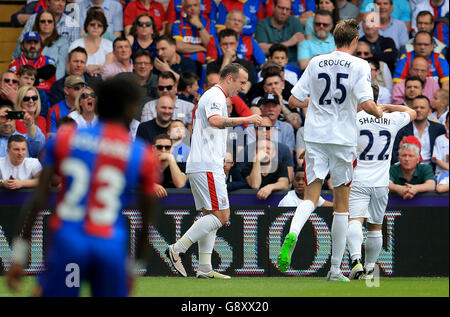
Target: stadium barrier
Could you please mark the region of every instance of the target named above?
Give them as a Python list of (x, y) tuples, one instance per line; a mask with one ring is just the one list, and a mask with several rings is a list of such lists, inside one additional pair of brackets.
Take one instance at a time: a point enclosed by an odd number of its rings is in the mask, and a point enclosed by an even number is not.
[[(213, 255), (213, 267), (219, 271), (234, 276), (325, 276), (330, 266), (332, 208), (318, 208), (312, 215), (302, 231), (294, 253), (291, 267), (285, 274), (279, 271), (276, 264), (276, 258), (280, 250), (284, 237), (287, 233), (295, 208), (282, 208), (276, 207), (286, 192), (273, 193), (266, 202), (256, 199), (256, 192), (252, 190), (241, 190), (230, 193), (231, 216), (229, 221), (223, 228), (219, 229)], [(383, 227), (383, 249), (377, 261), (382, 276), (404, 277), (409, 276), (448, 276), (449, 266), (448, 256), (449, 252), (449, 206), (448, 195), (424, 194), (410, 200), (404, 200), (397, 196), (390, 197)], [(195, 211), (193, 198), (189, 190), (168, 190), (169, 196), (161, 200), (156, 225), (150, 227), (150, 255), (148, 268), (141, 271), (141, 274), (156, 276), (168, 276), (176, 274), (164, 253), (165, 249), (185, 232), (200, 214)], [(30, 196), (30, 191), (24, 190), (11, 192), (2, 190), (0, 194), (0, 272), (7, 270), (11, 262), (11, 238), (18, 229), (24, 210), (23, 206)], [(52, 193), (48, 209), (41, 212), (33, 228), (31, 261), (26, 273), (33, 274), (42, 271), (44, 262), (43, 250), (46, 243), (47, 226), (46, 221), (53, 209), (57, 193)], [(135, 230), (141, 223), (134, 196), (130, 206), (122, 212), (128, 219), (130, 243), (130, 252), (134, 252), (134, 242)], [(183, 261), (189, 275), (193, 276), (198, 265), (197, 246), (193, 246), (187, 253)], [(350, 272), (349, 254), (346, 250), (342, 267), (345, 274)], [(322, 197), (332, 201), (329, 191), (324, 191)]]

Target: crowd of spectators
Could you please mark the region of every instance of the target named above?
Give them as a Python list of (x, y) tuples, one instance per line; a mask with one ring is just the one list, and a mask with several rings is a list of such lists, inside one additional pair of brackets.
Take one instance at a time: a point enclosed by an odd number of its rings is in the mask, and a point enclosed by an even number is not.
[[(257, 189), (257, 198), (264, 200), (275, 190), (290, 190), (290, 202), (302, 198), (303, 178), (301, 169), (304, 155), (303, 124), (308, 111), (289, 108), (288, 102), (291, 90), (312, 58), (336, 50), (332, 31), (340, 19), (356, 19), (360, 24), (360, 40), (354, 54), (369, 63), (372, 70), (372, 84), (378, 86), (378, 103), (406, 105), (417, 111), (417, 118), (399, 132), (395, 140), (392, 158), (390, 190), (408, 199), (424, 191), (448, 192), (449, 165), (448, 134), (449, 79), (448, 20), (449, 0), (150, 0), (28, 0), (26, 5), (11, 17), (12, 25), (23, 28), (8, 69), (1, 73), (0, 94), (0, 187), (11, 189), (35, 186), (41, 167), (39, 162), (47, 139), (53, 137), (60, 125), (68, 123), (81, 127), (89, 127), (97, 123), (95, 86), (99, 81), (123, 73), (133, 76), (142, 87), (143, 97), (140, 110), (130, 126), (130, 138), (140, 137), (152, 144), (161, 162), (162, 182), (157, 192), (160, 197), (167, 195), (166, 188), (189, 188), (189, 180), (184, 174), (196, 104), (202, 93), (218, 82), (221, 69), (231, 62), (242, 64), (249, 72), (249, 80), (244, 90), (236, 97), (228, 99), (228, 116), (247, 116), (257, 112), (264, 117), (261, 126), (239, 126), (229, 130), (228, 150), (224, 165), (229, 191), (244, 188)], [(13, 110), (25, 111), (22, 119), (9, 119), (7, 113)]]

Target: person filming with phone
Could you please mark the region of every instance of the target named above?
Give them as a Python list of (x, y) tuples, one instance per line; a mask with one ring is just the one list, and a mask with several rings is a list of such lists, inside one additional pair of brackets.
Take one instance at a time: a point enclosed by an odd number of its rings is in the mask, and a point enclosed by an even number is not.
[[(45, 137), (41, 130), (36, 125), (31, 115), (23, 111), (14, 111), (11, 105), (0, 104), (0, 157), (7, 156), (8, 140), (11, 135), (19, 134), (24, 136), (27, 142), (28, 152), (27, 156), (37, 158), (44, 147), (45, 143)], [(21, 121), (26, 127), (26, 133), (19, 133), (16, 129), (16, 120)]]

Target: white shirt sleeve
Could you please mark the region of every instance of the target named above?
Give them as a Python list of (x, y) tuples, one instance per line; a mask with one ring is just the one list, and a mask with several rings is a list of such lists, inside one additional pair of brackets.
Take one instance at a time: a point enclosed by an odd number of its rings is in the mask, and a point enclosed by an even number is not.
[(309, 70), (311, 69), (312, 61), (310, 61), (310, 62), (302, 75), (291, 91), (292, 95), (297, 99), (303, 102), (306, 98), (310, 97), (310, 86), (309, 88), (310, 80), (310, 72)]
[(373, 91), (371, 85), (371, 70), (370, 65), (366, 62), (361, 62), (359, 70), (359, 75), (355, 79), (355, 83), (353, 87), (353, 92), (356, 97), (359, 105), (360, 104), (368, 100), (373, 100)]

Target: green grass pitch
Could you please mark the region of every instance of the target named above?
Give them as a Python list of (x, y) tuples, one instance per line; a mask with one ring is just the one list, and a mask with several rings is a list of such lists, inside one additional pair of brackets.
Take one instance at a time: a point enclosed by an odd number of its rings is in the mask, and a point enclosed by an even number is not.
[[(367, 284), (363, 281), (353, 281), (349, 283), (329, 282), (323, 277), (234, 277), (230, 280), (205, 280), (192, 277), (185, 278), (177, 277), (138, 277), (135, 282), (135, 286), (132, 296), (137, 297), (449, 297), (449, 277), (416, 277), (412, 278), (388, 277), (381, 277), (378, 283)], [(7, 288), (5, 277), (0, 277), (0, 297), (11, 297), (18, 296), (25, 297), (30, 296), (35, 284), (35, 277), (25, 277), (19, 292), (13, 293)], [(87, 286), (82, 286), (81, 296), (90, 296)]]

